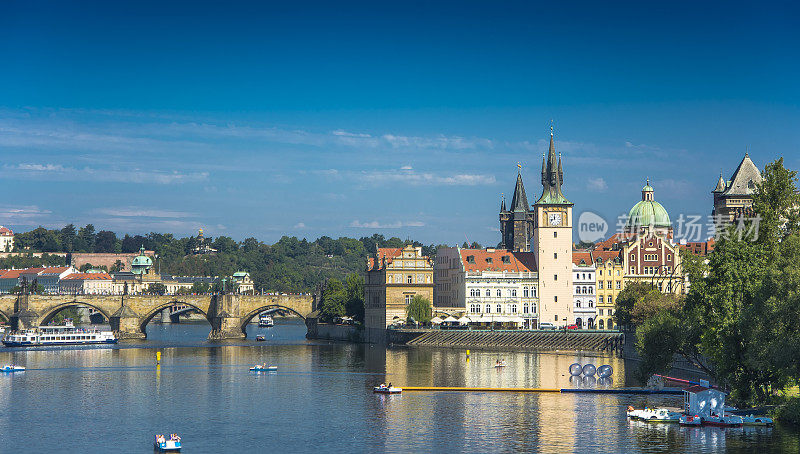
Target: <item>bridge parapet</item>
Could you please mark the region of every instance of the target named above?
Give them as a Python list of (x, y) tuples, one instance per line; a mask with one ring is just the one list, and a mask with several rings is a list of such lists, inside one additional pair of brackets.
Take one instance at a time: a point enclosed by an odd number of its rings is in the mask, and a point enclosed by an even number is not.
[(313, 311), (313, 295), (229, 295), (0, 295), (0, 317), (8, 321), (14, 329), (30, 328), (45, 324), (59, 311), (68, 307), (81, 306), (89, 306), (101, 313), (108, 321), (120, 339), (145, 337), (146, 324), (164, 309), (174, 305), (187, 305), (196, 309), (207, 318), (212, 327), (210, 339), (241, 338), (245, 336), (246, 324), (261, 311), (271, 308), (281, 308), (292, 312), (304, 318)]

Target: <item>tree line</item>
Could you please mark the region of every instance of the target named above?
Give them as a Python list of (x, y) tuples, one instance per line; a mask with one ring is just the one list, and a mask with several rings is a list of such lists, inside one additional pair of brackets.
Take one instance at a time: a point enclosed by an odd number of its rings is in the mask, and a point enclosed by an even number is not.
[(772, 403), (780, 404), (782, 419), (800, 425), (800, 398), (796, 397), (797, 386), (800, 382), (800, 194), (797, 188), (797, 172), (784, 168), (783, 158), (767, 165), (753, 196), (753, 219), (743, 219), (725, 230), (706, 259), (687, 254), (682, 255), (684, 273), (691, 285), (686, 296), (663, 295), (647, 283), (627, 285), (617, 298), (616, 323), (636, 330), (636, 347), (643, 359), (639, 371), (642, 378), (669, 370), (676, 355), (694, 364), (731, 392), (732, 399), (744, 405)]

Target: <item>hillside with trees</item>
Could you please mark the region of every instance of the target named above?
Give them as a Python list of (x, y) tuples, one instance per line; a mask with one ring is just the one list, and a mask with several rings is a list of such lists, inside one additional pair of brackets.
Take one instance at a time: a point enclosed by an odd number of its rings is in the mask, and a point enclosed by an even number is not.
[[(267, 244), (251, 237), (238, 242), (230, 237), (205, 238), (204, 243), (217, 250), (217, 253), (193, 255), (193, 251), (199, 244), (198, 237), (177, 238), (171, 234), (153, 233), (145, 235), (120, 235), (106, 230), (97, 230), (90, 224), (80, 228), (70, 224), (59, 230), (50, 230), (42, 227), (15, 235), (15, 251), (34, 252), (136, 253), (142, 246), (157, 253), (161, 273), (182, 276), (228, 276), (239, 270), (246, 270), (251, 274), (257, 290), (276, 292), (312, 292), (322, 283), (332, 278), (344, 283), (348, 274), (362, 272), (366, 264), (366, 258), (379, 247), (403, 247), (407, 242), (395, 237), (387, 238), (379, 234), (357, 239), (345, 237), (335, 238), (323, 236), (313, 241), (286, 236), (273, 244)], [(64, 264), (64, 257), (49, 256), (41, 257), (11, 257), (0, 260), (0, 268), (18, 268), (32, 266)], [(434, 256), (437, 246), (411, 241), (413, 245), (422, 247), (424, 254)]]

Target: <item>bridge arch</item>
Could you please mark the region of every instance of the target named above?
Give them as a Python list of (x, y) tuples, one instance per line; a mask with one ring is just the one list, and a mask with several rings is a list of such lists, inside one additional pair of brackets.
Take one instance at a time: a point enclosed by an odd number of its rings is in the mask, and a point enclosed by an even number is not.
[(3, 322), (7, 323), (11, 320), (10, 319), (1, 309), (0, 311), (0, 318), (2, 318)]
[(81, 301), (75, 300), (73, 301), (59, 304), (48, 309), (39, 319), (39, 325), (47, 325), (57, 313), (64, 309), (71, 307), (79, 307), (83, 306), (90, 307), (102, 314), (106, 321), (109, 321), (111, 316), (107, 311), (96, 305)]
[(305, 322), (306, 316), (298, 312), (294, 309), (278, 304), (270, 304), (258, 308), (250, 312), (246, 315), (241, 318), (241, 331), (246, 335), (246, 329), (251, 320), (260, 313), (270, 309), (278, 309), (287, 311), (292, 313), (298, 316)]
[(161, 313), (161, 311), (172, 306), (181, 305), (189, 306), (203, 315), (208, 320), (208, 313), (196, 305), (185, 301), (174, 300), (169, 302), (161, 304), (149, 310), (147, 314), (140, 319), (140, 331), (146, 334), (146, 326), (155, 316)]

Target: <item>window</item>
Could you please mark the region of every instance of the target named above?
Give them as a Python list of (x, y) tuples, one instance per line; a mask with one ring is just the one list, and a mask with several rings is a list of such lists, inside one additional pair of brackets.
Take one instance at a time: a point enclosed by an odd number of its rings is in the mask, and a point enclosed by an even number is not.
[(504, 263), (510, 263), (510, 257), (508, 256), (502, 256), (501, 258), (501, 262)]
[(485, 296), (487, 297), (491, 297), (491, 291), (488, 289), (486, 289), (485, 292)]
[(603, 303), (604, 301), (604, 297), (605, 296), (601, 295), (599, 297), (599, 303)]
[(575, 302), (575, 306), (576, 308), (580, 308), (581, 306), (580, 300), (576, 300)]
[(621, 281), (616, 281), (616, 289), (621, 289)]
[(598, 311), (601, 316), (603, 315), (604, 309), (599, 309)]
[(589, 299), (588, 306), (590, 308), (594, 307), (594, 303), (591, 299), (590, 301)]
[(636, 267), (632, 266), (630, 268), (630, 274), (635, 274), (635, 268)]
[(407, 278), (407, 283), (412, 285), (413, 281), (412, 275), (408, 275)]
[(672, 258), (671, 254), (668, 254), (667, 256), (667, 260), (670, 261), (672, 260)]
[(612, 281), (607, 281), (607, 288), (610, 289), (612, 288)]
[(613, 309), (608, 309), (608, 315), (613, 315)]
[(620, 272), (621, 271), (617, 270), (616, 275), (619, 276), (620, 276)]
[(537, 297), (537, 289), (538, 288), (534, 287), (532, 289), (532, 295), (534, 298)]
[(479, 297), (480, 295), (480, 291), (477, 289), (472, 288), (474, 289), (470, 289), (470, 296), (473, 297)]
[(412, 299), (413, 299), (413, 295), (409, 294), (405, 294), (407, 295), (404, 295), (405, 299), (405, 303), (406, 305), (410, 304)]
[(491, 306), (490, 304), (486, 304), (485, 308), (485, 312), (487, 313), (491, 313)]
[(598, 281), (598, 289), (603, 289), (603, 281)]
[(557, 281), (558, 279), (558, 278), (557, 274), (554, 274), (554, 281)]
[(557, 259), (557, 252), (554, 252), (554, 259)]
[(472, 255), (468, 256), (467, 257), (467, 263), (475, 263), (475, 257)]
[(554, 296), (554, 302), (558, 303), (556, 302), (558, 302), (557, 296)]
[(523, 292), (523, 297), (527, 298), (529, 295), (529, 291), (528, 287), (524, 287)]
[(512, 289), (511, 291), (511, 295), (512, 297), (516, 297), (517, 296), (517, 292), (516, 289)]
[(501, 297), (501, 291), (502, 290), (498, 289), (496, 291), (496, 297), (499, 297), (497, 298)]
[(511, 304), (510, 307), (510, 313), (517, 313), (517, 305), (515, 304)]
[(470, 307), (470, 312), (473, 313), (480, 313), (480, 305), (478, 304), (471, 304)]
[(497, 304), (496, 307), (496, 312), (498, 313), (502, 313), (502, 306), (501, 304)]
[(525, 314), (529, 313), (529, 306), (526, 302), (524, 305), (523, 303), (523, 313)]
[(558, 315), (555, 316), (555, 321), (558, 322)]
[(603, 330), (604, 328), (604, 322), (601, 318), (598, 322), (598, 325), (599, 329)]
[(485, 259), (486, 263), (487, 263), (491, 264), (493, 261), (492, 257), (488, 257)]
[(557, 231), (554, 231), (553, 234), (554, 234), (554, 238), (557, 238)]

